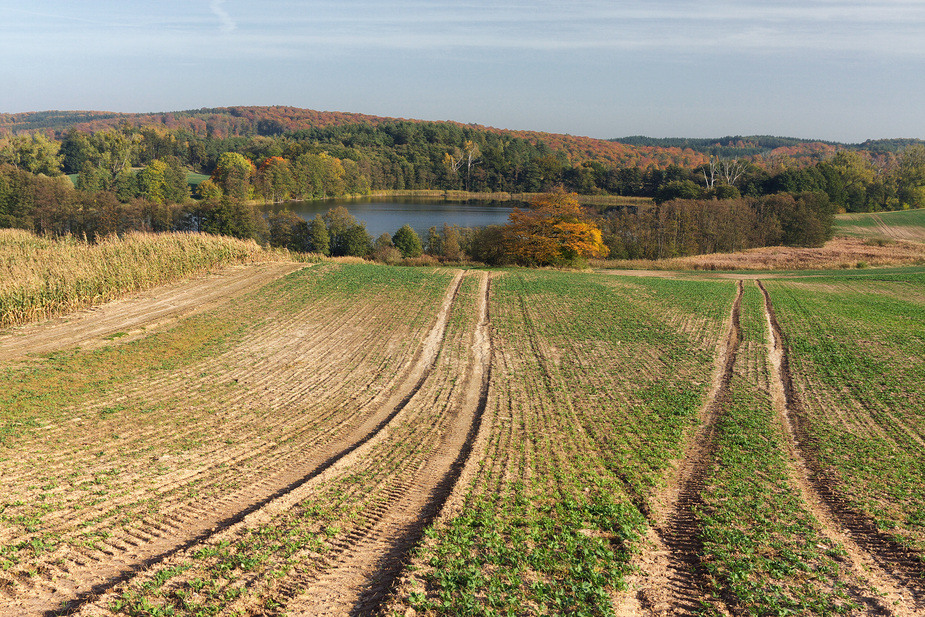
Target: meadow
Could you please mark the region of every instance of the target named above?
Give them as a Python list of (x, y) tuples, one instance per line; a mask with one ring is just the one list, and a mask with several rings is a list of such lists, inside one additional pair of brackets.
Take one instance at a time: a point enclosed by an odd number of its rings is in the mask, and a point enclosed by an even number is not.
[(366, 263), (295, 263), (281, 256), (213, 274), (159, 287), (95, 309), (1, 331), (0, 345), (0, 615), (708, 615), (913, 615), (925, 612), (925, 371), (925, 267), (727, 275), (691, 272), (658, 276), (514, 269), (397, 268)]

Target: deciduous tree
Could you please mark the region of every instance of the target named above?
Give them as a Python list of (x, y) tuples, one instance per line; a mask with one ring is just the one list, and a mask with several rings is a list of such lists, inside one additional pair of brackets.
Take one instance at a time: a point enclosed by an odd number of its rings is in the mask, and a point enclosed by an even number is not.
[(308, 236), (305, 251), (320, 253), (326, 256), (330, 255), (330, 235), (324, 220), (320, 214), (317, 214), (313, 220), (309, 223), (308, 230)]
[(235, 152), (224, 152), (219, 157), (214, 171), (211, 177), (212, 181), (221, 189), (223, 194), (233, 199), (244, 200), (250, 198), (252, 181), (256, 173), (256, 169), (252, 162), (242, 155)]
[(514, 209), (505, 228), (505, 251), (514, 261), (527, 265), (576, 265), (587, 257), (605, 257), (609, 252), (607, 246), (603, 243), (600, 229), (594, 224), (573, 195), (558, 191), (545, 194), (535, 200), (529, 210)]

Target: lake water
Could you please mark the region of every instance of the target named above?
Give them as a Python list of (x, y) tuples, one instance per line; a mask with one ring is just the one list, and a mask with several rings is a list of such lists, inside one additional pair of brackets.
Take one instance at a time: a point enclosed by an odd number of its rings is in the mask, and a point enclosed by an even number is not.
[(479, 227), (496, 224), (502, 225), (508, 222), (508, 216), (515, 205), (523, 205), (515, 202), (506, 202), (502, 205), (496, 202), (451, 202), (408, 198), (371, 197), (359, 199), (291, 202), (266, 207), (266, 211), (290, 210), (308, 222), (313, 220), (317, 214), (323, 214), (333, 207), (343, 206), (359, 221), (365, 223), (367, 230), (374, 239), (384, 233), (392, 235), (405, 224), (411, 225), (422, 239), (426, 239), (430, 227), (441, 229), (445, 223), (462, 227)]

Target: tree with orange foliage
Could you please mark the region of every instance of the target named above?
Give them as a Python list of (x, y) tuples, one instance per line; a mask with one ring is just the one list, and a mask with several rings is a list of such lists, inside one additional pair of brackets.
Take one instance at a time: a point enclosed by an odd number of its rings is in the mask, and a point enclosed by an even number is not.
[(602, 240), (601, 231), (581, 206), (573, 194), (568, 194), (561, 190), (539, 196), (533, 201), (527, 211), (517, 208), (510, 214), (509, 222), (504, 228), (505, 254), (515, 262), (525, 265), (575, 266), (581, 264), (587, 257), (607, 257), (609, 250)]

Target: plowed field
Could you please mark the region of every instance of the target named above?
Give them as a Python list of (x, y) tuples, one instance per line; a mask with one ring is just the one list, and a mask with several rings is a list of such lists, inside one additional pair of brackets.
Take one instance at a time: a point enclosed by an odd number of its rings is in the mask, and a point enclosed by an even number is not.
[(472, 271), (330, 264), (257, 264), (161, 288), (56, 320), (0, 333), (0, 615), (697, 615), (925, 614), (925, 275), (915, 270), (849, 272), (752, 280), (525, 271)]

